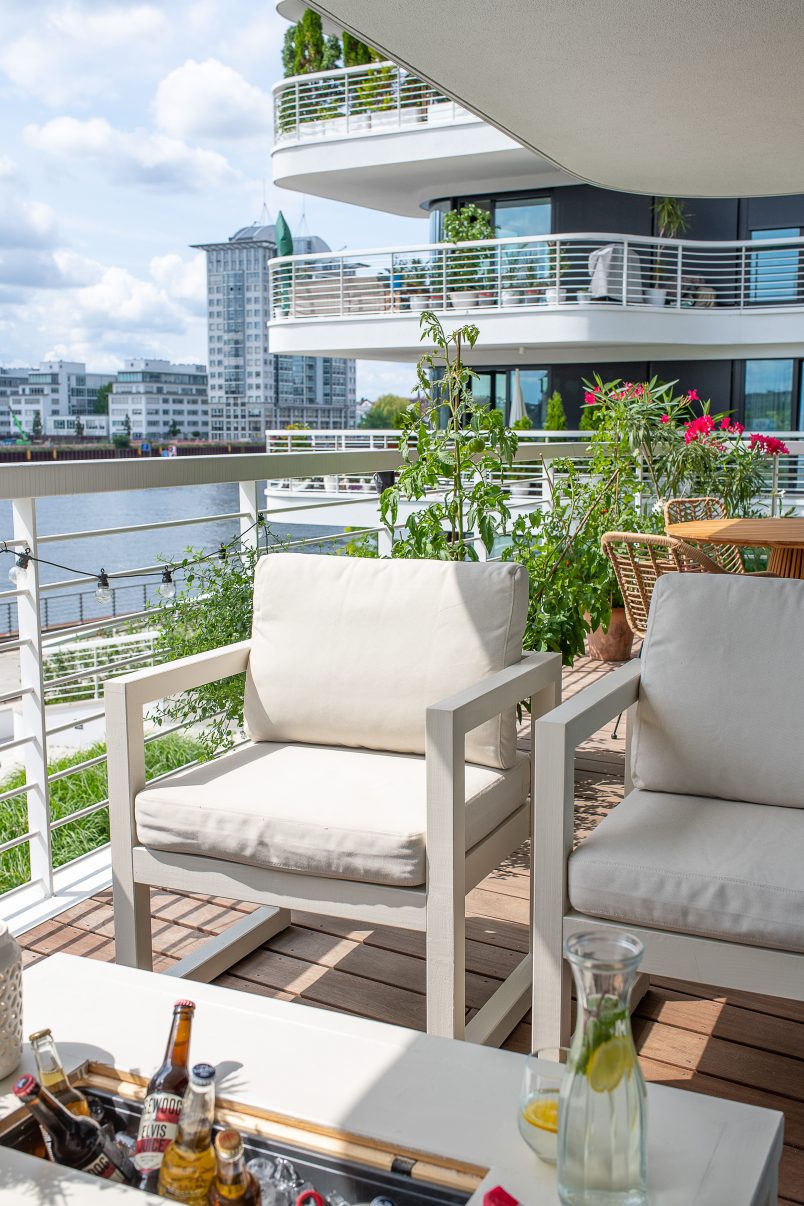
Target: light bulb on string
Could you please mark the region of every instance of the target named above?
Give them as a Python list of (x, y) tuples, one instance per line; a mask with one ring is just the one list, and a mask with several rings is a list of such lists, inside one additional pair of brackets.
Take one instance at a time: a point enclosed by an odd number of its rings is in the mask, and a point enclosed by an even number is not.
[(18, 588), (23, 588), (27, 580), (27, 570), (30, 560), (30, 550), (26, 548), (25, 550), (19, 553), (14, 564), (9, 571), (8, 576), (12, 585)]
[(222, 542), (221, 542), (219, 551), (218, 556), (220, 561), (224, 563), (227, 559), (227, 552), (228, 554), (227, 546)]
[(159, 594), (163, 599), (168, 600), (175, 598), (176, 592), (176, 587), (169, 567), (164, 567), (162, 574), (162, 579), (157, 589)]
[(106, 571), (102, 568), (98, 577), (95, 595), (98, 603), (104, 605), (112, 602), (113, 594)]

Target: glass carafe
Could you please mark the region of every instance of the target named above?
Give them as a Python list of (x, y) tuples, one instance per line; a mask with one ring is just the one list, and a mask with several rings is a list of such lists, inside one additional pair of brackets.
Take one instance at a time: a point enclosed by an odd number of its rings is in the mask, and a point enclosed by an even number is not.
[(648, 1201), (646, 1179), (646, 1089), (633, 1042), (629, 1010), (629, 995), (643, 952), (642, 943), (634, 936), (610, 929), (572, 935), (564, 948), (576, 983), (577, 1023), (560, 1096), (557, 1159), (559, 1199), (567, 1206), (644, 1206)]

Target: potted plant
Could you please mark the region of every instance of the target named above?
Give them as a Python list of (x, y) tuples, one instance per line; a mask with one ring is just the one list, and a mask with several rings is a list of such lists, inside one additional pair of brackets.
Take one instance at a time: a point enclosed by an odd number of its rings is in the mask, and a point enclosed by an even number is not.
[(555, 306), (565, 302), (567, 295), (567, 289), (561, 282), (562, 278), (566, 279), (568, 264), (564, 251), (559, 252), (556, 243), (550, 242), (547, 246), (547, 284), (544, 290), (544, 303), (549, 306)]
[(424, 260), (414, 257), (406, 266), (403, 273), (404, 286), (406, 293), (409, 307), (412, 312), (421, 313), (427, 309), (430, 303), (430, 296), (428, 290), (428, 266)]
[(525, 294), (523, 285), (524, 279), (524, 270), (515, 255), (509, 255), (502, 258), (500, 283), (501, 289), (501, 306), (521, 305), (525, 300)]
[[(482, 248), (467, 249), (463, 251), (447, 251), (447, 285), (450, 302), (454, 308), (472, 308), (478, 304), (485, 289), (491, 258), (490, 251)], [(474, 204), (470, 204), (444, 214), (444, 241), (456, 244), (486, 240), (494, 237), (495, 230), (488, 211)]]
[[(674, 197), (662, 197), (657, 200), (653, 207), (658, 234), (660, 238), (677, 238), (689, 228), (689, 218), (683, 202)], [(662, 283), (665, 278), (663, 265), (664, 251), (662, 244), (658, 243), (653, 266), (653, 286), (645, 289), (647, 303), (656, 307), (664, 307), (667, 295), (667, 287)]]
[(400, 68), (400, 123), (404, 126), (412, 125), (424, 122), (426, 115), (424, 101), (426, 86), (422, 81), (412, 75), (405, 73)]

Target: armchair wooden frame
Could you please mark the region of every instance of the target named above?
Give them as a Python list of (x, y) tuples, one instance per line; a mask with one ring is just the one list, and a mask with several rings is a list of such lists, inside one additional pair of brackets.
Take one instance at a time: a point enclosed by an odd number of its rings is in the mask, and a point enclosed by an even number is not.
[[(599, 928), (623, 930), (637, 935), (644, 944), (643, 972), (735, 989), (804, 1000), (804, 955), (747, 944), (649, 928), (643, 925), (606, 920), (576, 912), (569, 903), (567, 871), (573, 840), (575, 747), (615, 716), (633, 707), (638, 701), (641, 664), (636, 658), (564, 703), (536, 723), (534, 754), (536, 768), (533, 855), (533, 958), (534, 964), (533, 1047), (566, 1045), (570, 1029), (570, 970), (563, 956), (563, 940), (572, 933)], [(630, 735), (627, 729), (625, 788), (631, 790), (629, 765)]]
[[(471, 1020), (465, 1021), (465, 895), (530, 836), (532, 805), (526, 802), (470, 850), (465, 847), (465, 737), (473, 728), (523, 700), (531, 701), (531, 739), (536, 718), (558, 705), (561, 694), (561, 663), (559, 654), (529, 653), (515, 664), (427, 708), (425, 752), (427, 795), (425, 886), (395, 887), (267, 869), (203, 856), (149, 849), (138, 843), (134, 810), (136, 797), (145, 785), (143, 708), (157, 700), (245, 671), (250, 653), (248, 641), (116, 678), (106, 683), (107, 736), (116, 957), (118, 964), (152, 969), (150, 887), (162, 887), (257, 903), (260, 908), (171, 968), (168, 974), (207, 982), (290, 924), (290, 908), (426, 933), (427, 1031), (433, 1034), (499, 1045), (529, 1008), (533, 961), (530, 952)], [(533, 789), (533, 762), (531, 757), (531, 800)]]

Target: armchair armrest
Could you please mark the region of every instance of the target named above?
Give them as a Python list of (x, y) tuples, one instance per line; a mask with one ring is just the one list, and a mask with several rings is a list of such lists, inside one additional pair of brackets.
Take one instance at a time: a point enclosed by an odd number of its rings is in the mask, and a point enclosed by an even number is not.
[(107, 700), (116, 700), (122, 697), (128, 706), (141, 706), (180, 691), (187, 690), (243, 672), (247, 667), (250, 644), (247, 640), (176, 660), (165, 664), (132, 672), (107, 681), (105, 685), (105, 696)]
[(570, 750), (574, 750), (580, 743), (598, 730), (603, 724), (617, 716), (637, 701), (641, 671), (640, 659), (635, 658), (561, 704), (537, 723), (537, 738), (544, 733), (544, 726), (562, 729), (564, 745)]
[(426, 714), (427, 737), (434, 734), (444, 720), (448, 720), (455, 735), (463, 735), (508, 708), (551, 688), (554, 692), (553, 705), (560, 699), (561, 676), (561, 659), (558, 653), (528, 653), (518, 662), (484, 678), (471, 686), (429, 707)]

